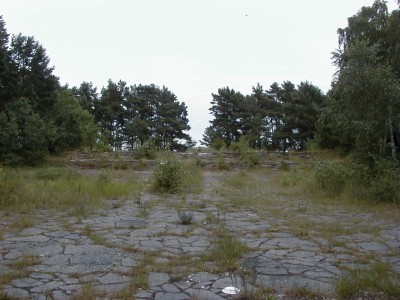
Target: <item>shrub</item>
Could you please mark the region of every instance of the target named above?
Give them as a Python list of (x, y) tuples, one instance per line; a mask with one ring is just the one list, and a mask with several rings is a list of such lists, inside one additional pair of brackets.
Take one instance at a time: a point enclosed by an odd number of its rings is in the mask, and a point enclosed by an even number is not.
[(399, 202), (399, 183), (398, 166), (391, 161), (381, 160), (376, 160), (371, 169), (371, 166), (360, 163), (355, 163), (351, 164), (351, 175), (348, 186), (347, 193), (353, 197), (360, 199), (382, 202)]
[(218, 153), (216, 159), (216, 165), (217, 169), (222, 170), (226, 170), (228, 169), (228, 165), (227, 165), (223, 156), (222, 153)]
[(180, 222), (180, 224), (184, 225), (188, 225), (191, 224), (194, 219), (194, 214), (192, 212), (188, 212), (182, 211), (184, 212), (179, 212), (178, 215)]
[(246, 137), (242, 136), (239, 140), (239, 141), (232, 145), (231, 148), (232, 150), (237, 151), (240, 153), (240, 160), (247, 165), (247, 166), (252, 167), (259, 164), (260, 163), (260, 159), (255, 150), (250, 148), (248, 139)]
[(316, 191), (325, 195), (329, 197), (334, 197), (339, 195), (344, 189), (347, 180), (349, 176), (349, 172), (347, 168), (342, 164), (329, 161), (322, 161), (313, 166), (312, 173), (311, 188)]
[(157, 147), (154, 141), (150, 140), (138, 147), (136, 154), (136, 158), (139, 159), (144, 159), (142, 158), (149, 159), (156, 159), (157, 155)]
[(155, 170), (152, 177), (152, 190), (162, 192), (167, 192), (174, 193), (178, 192), (181, 188), (183, 184), (184, 180), (185, 171), (182, 163), (177, 160), (172, 156), (170, 156), (164, 159), (163, 159)]

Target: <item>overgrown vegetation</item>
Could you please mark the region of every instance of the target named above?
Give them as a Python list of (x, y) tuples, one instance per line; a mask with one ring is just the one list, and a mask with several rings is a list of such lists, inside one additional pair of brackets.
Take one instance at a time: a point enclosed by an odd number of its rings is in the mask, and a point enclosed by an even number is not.
[(316, 163), (312, 169), (312, 175), (310, 183), (310, 189), (320, 195), (330, 197), (336, 197), (341, 195), (349, 198), (380, 202), (385, 202), (400, 203), (399, 194), (400, 189), (399, 180), (399, 169), (397, 163), (382, 159), (374, 162), (372, 165), (368, 166), (363, 163), (357, 163), (353, 161), (345, 161), (341, 162), (333, 161), (323, 161)]
[(159, 164), (154, 171), (152, 177), (151, 190), (159, 192), (176, 193), (183, 191), (185, 189), (189, 190), (195, 188), (200, 182), (202, 177), (202, 171), (200, 167), (194, 162), (184, 162), (180, 161), (172, 155), (168, 155), (161, 159)]
[(217, 238), (214, 244), (205, 257), (206, 259), (211, 261), (216, 264), (216, 271), (220, 272), (224, 272), (229, 271), (231, 272), (236, 271), (240, 264), (240, 260), (243, 256), (248, 250), (245, 244), (242, 243), (238, 238), (226, 231), (222, 229), (217, 234)]
[(336, 292), (339, 299), (362, 299), (364, 296), (369, 299), (400, 299), (400, 275), (391, 269), (389, 265), (385, 263), (380, 262), (372, 265), (372, 266), (365, 268), (350, 269), (344, 276), (339, 279), (336, 286)]
[(132, 195), (142, 188), (140, 182), (136, 181), (119, 181), (113, 180), (109, 174), (110, 171), (103, 170), (97, 175), (84, 175), (72, 169), (68, 168), (42, 167), (44, 168), (26, 169), (12, 169), (6, 168), (1, 171), (0, 176), (0, 209), (17, 212), (27, 212), (37, 209), (66, 209), (72, 213), (79, 214), (86, 214), (100, 205), (103, 200), (120, 198), (126, 196)]

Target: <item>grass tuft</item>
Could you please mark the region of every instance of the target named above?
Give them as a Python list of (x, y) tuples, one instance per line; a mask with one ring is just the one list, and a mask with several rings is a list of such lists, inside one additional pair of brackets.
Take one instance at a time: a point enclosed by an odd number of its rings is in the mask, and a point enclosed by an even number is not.
[(336, 285), (336, 291), (338, 299), (362, 299), (364, 295), (369, 295), (370, 299), (400, 299), (400, 275), (391, 269), (389, 265), (385, 263), (379, 262), (368, 268), (350, 269), (344, 276), (339, 279)]
[(243, 256), (248, 250), (245, 244), (244, 244), (233, 235), (225, 231), (219, 232), (216, 240), (213, 246), (206, 255), (206, 259), (215, 263), (219, 272), (228, 271), (232, 272), (238, 269), (240, 264), (240, 260)]

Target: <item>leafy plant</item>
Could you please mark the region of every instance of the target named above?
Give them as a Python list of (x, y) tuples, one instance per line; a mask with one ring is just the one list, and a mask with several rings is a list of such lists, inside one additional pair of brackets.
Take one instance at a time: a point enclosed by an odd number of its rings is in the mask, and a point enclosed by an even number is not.
[(136, 152), (135, 155), (137, 159), (144, 159), (142, 158), (149, 159), (156, 159), (157, 157), (157, 147), (154, 141), (152, 140), (150, 140), (138, 147)]
[(314, 191), (316, 191), (320, 193), (329, 197), (334, 197), (339, 195), (344, 189), (347, 180), (349, 176), (349, 171), (344, 165), (330, 161), (322, 161), (313, 166), (312, 172), (311, 187)]
[(179, 212), (178, 215), (180, 222), (180, 224), (184, 225), (188, 225), (191, 224), (194, 219), (194, 214), (191, 212), (181, 211), (183, 212)]
[(161, 160), (158, 166), (153, 173), (152, 180), (152, 190), (162, 192), (176, 193), (180, 190), (183, 184), (184, 180), (185, 172), (183, 164), (171, 155)]

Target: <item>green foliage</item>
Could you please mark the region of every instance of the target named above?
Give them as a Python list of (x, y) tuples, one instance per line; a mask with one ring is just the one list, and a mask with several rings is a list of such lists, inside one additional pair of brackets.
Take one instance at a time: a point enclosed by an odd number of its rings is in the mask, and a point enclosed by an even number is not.
[(152, 190), (161, 192), (165, 192), (174, 193), (179, 192), (183, 185), (185, 175), (185, 171), (183, 163), (179, 161), (171, 155), (161, 160), (160, 163), (154, 171), (152, 177)]
[(0, 172), (0, 210), (8, 210), (20, 212), (25, 212), (40, 208), (43, 209), (65, 209), (81, 213), (89, 213), (91, 209), (98, 207), (104, 199), (116, 199), (121, 197), (130, 195), (141, 188), (140, 183), (129, 181), (118, 181), (112, 180), (111, 175), (105, 171), (101, 172), (98, 177), (92, 176), (84, 176), (69, 168), (49, 168), (27, 169), (11, 169), (7, 168)]
[(349, 164), (350, 174), (351, 175), (347, 183), (346, 193), (353, 197), (360, 199), (378, 202), (385, 202), (400, 203), (399, 166), (391, 160), (384, 159), (375, 160), (369, 166), (364, 163), (355, 163)]
[(246, 252), (248, 247), (244, 244), (233, 235), (225, 231), (221, 231), (218, 235), (217, 239), (207, 255), (206, 254), (206, 258), (216, 263), (217, 267), (220, 271), (235, 271), (239, 266), (240, 260)]
[(332, 161), (322, 161), (317, 163), (313, 166), (312, 173), (312, 178), (310, 183), (313, 190), (326, 196), (330, 197), (334, 197), (340, 195), (343, 191), (345, 187), (346, 182), (349, 177), (349, 171), (347, 167), (343, 164)]
[(372, 155), (374, 158), (387, 157), (396, 158), (397, 137), (399, 133), (398, 123), (400, 91), (399, 79), (400, 75), (399, 45), (400, 21), (396, 10), (389, 15), (386, 1), (376, 0), (371, 7), (362, 7), (357, 14), (348, 19), (348, 26), (338, 30), (340, 49), (335, 52), (333, 58), (338, 69), (329, 96), (328, 105), (323, 109), (318, 122), (318, 131), (317, 140), (322, 147), (335, 148), (339, 147), (358, 156), (358, 160), (364, 160), (366, 164)]
[(250, 148), (248, 138), (244, 136), (240, 137), (239, 141), (231, 145), (232, 150), (237, 151), (240, 153), (240, 160), (247, 165), (247, 166), (252, 167), (259, 164), (260, 163), (260, 159), (255, 150)]
[(226, 162), (224, 158), (222, 153), (220, 152), (217, 153), (216, 161), (216, 165), (217, 169), (222, 170), (227, 170), (229, 167)]
[(357, 163), (353, 161), (347, 161), (343, 163), (332, 161), (322, 161), (314, 165), (312, 171), (312, 175), (309, 184), (312, 191), (318, 194), (330, 197), (336, 197), (342, 195), (354, 200), (355, 199), (377, 202), (385, 202), (400, 203), (399, 194), (400, 192), (398, 166), (389, 160), (379, 160), (375, 162), (373, 169), (363, 163)]
[(149, 140), (142, 145), (138, 147), (136, 151), (135, 156), (138, 159), (144, 159), (142, 158), (149, 159), (156, 159), (157, 157), (157, 147), (154, 141), (153, 140)]
[(0, 161), (7, 165), (35, 164), (39, 161), (48, 153), (47, 149), (46, 132), (46, 126), (44, 121), (40, 115), (34, 112), (28, 100), (29, 99), (21, 98), (6, 105), (4, 112), (0, 112)]
[[(267, 92), (260, 84), (253, 88), (253, 94), (245, 96), (228, 87), (219, 89), (217, 94), (213, 94), (210, 111), (214, 118), (203, 135), (203, 144), (214, 147), (217, 151), (220, 146), (231, 146), (240, 141), (241, 137), (245, 136), (249, 147), (255, 149), (268, 148), (268, 149), (285, 151), (289, 148), (299, 150), (304, 149), (307, 142), (313, 139), (317, 117), (325, 98), (320, 89), (307, 82), (301, 82), (297, 89), (292, 82), (288, 81), (280, 85), (273, 83)], [(250, 157), (250, 163), (256, 163), (255, 156)]]
[(356, 269), (351, 269), (343, 276), (339, 279), (336, 285), (336, 292), (339, 299), (361, 299), (364, 295), (368, 295), (371, 299), (376, 297), (378, 299), (398, 299), (400, 296), (400, 278), (399, 274), (392, 270), (388, 264), (379, 262), (368, 268)]

